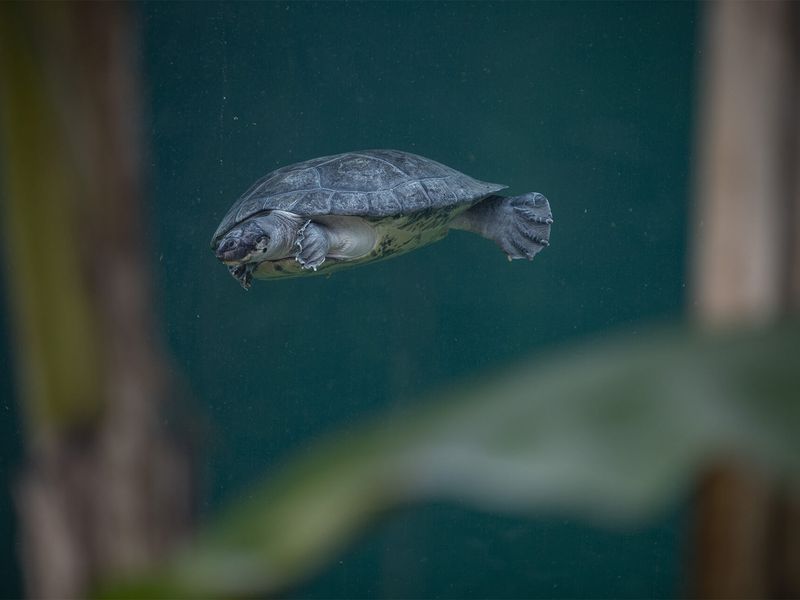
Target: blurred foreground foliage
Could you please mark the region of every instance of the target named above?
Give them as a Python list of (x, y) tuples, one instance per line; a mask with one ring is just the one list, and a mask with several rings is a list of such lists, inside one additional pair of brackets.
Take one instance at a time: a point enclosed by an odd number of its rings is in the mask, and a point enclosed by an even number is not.
[(315, 444), (242, 500), (233, 505), (160, 571), (132, 581), (104, 586), (101, 597), (219, 597), (277, 593), (320, 567), (373, 520), (396, 507), (429, 500), (451, 500), (485, 510), (531, 514), (551, 511), (611, 524), (652, 517), (688, 493), (702, 471), (719, 461), (737, 460), (790, 485), (796, 485), (800, 469), (800, 359), (800, 326), (787, 322), (780, 327), (711, 335), (680, 328), (595, 342), (555, 352), (552, 357), (533, 359), (501, 374), (426, 400), (403, 414), (393, 414)]

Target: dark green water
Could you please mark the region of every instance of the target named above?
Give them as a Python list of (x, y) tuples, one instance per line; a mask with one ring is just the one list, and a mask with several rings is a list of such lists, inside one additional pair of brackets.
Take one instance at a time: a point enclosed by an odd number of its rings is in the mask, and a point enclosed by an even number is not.
[[(142, 7), (150, 143), (152, 248), (161, 312), (176, 374), (184, 380), (207, 423), (204, 511), (210, 513), (291, 453), (325, 432), (350, 428), (364, 416), (406, 405), (417, 395), (584, 336), (682, 314), (684, 302), (685, 255), (697, 8), (691, 3), (487, 3), (151, 4)], [(549, 247), (532, 262), (509, 263), (492, 243), (464, 233), (397, 259), (324, 277), (257, 283), (245, 294), (207, 248), (212, 233), (234, 199), (256, 179), (277, 166), (325, 154), (375, 147), (399, 148), (428, 156), (480, 179), (509, 184), (511, 193), (541, 191), (550, 198), (556, 222)], [(671, 596), (681, 592), (682, 508), (636, 530), (605, 529), (551, 515), (526, 518), (481, 514), (447, 504), (399, 513), (370, 533), (315, 579), (295, 591), (300, 597), (392, 597)], [(8, 507), (3, 503), (1, 563), (6, 596), (16, 590)], [(5, 477), (19, 451), (18, 424), (12, 417), (2, 421)], [(2, 382), (9, 381), (8, 360), (2, 360)]]

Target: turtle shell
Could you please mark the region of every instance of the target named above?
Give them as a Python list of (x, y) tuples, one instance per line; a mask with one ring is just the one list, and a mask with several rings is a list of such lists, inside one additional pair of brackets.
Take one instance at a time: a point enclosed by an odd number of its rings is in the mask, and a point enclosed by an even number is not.
[(365, 150), (317, 158), (280, 168), (261, 178), (235, 202), (214, 234), (212, 245), (232, 227), (258, 213), (273, 210), (283, 210), (304, 216), (327, 215), (343, 215), (379, 218), (410, 214), (421, 210), (443, 208), (477, 201), (507, 186), (482, 182), (428, 158), (397, 150)]

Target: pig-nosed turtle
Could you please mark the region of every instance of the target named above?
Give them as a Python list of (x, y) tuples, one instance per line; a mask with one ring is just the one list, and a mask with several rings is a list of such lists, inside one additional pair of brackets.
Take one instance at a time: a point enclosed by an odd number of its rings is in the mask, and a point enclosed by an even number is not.
[(366, 150), (313, 159), (275, 170), (258, 181), (234, 203), (214, 234), (211, 245), (213, 251), (246, 290), (254, 277), (262, 279), (314, 274), (394, 256), (441, 239), (452, 229), (471, 231), (496, 242), (510, 259), (532, 258), (548, 244), (552, 218), (549, 202), (544, 195), (534, 192), (512, 197), (495, 195), (507, 186), (479, 181), (433, 160), (398, 150)]

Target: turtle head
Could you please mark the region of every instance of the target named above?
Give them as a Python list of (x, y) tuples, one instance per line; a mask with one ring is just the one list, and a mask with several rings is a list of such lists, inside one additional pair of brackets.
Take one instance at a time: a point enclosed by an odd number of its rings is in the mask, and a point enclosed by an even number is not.
[(249, 288), (253, 273), (261, 262), (282, 259), (293, 255), (297, 237), (297, 229), (303, 221), (299, 216), (279, 211), (273, 211), (267, 214), (252, 217), (242, 222), (228, 231), (211, 246), (218, 259), (226, 265), (231, 273), (245, 289)]
[(214, 252), (219, 260), (228, 265), (238, 265), (253, 262), (261, 262), (268, 259), (268, 253), (270, 242), (269, 227), (263, 227), (261, 221), (264, 219), (250, 219), (228, 231), (217, 243)]

